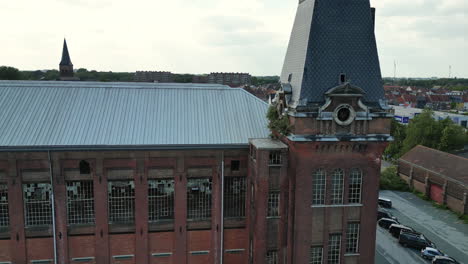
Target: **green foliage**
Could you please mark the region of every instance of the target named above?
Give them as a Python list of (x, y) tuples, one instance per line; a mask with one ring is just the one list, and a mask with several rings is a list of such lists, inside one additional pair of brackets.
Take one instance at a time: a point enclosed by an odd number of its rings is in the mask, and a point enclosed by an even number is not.
[(0, 66), (0, 80), (21, 80), (21, 72), (17, 69), (13, 67), (5, 66)]
[(403, 148), (403, 142), (406, 137), (406, 126), (402, 124), (401, 124), (395, 120), (392, 120), (391, 125), (391, 134), (394, 138), (394, 141), (389, 144), (389, 146), (385, 149), (384, 154), (384, 159), (392, 161), (397, 160), (400, 156), (401, 149)]
[(409, 124), (406, 130), (406, 138), (404, 139), (400, 155), (402, 155), (417, 145), (422, 145), (428, 147), (445, 151), (452, 151), (460, 149), (466, 144), (468, 143), (468, 137), (461, 127), (455, 124), (449, 118), (438, 121), (432, 118), (433, 112), (426, 109), (421, 114), (416, 116)]
[(392, 166), (387, 168), (381, 173), (380, 182), (380, 189), (383, 190), (388, 190), (405, 191), (409, 191), (410, 189), (407, 183), (398, 176), (397, 170), (395, 166)]
[(279, 76), (253, 76), (251, 79), (252, 86), (253, 85), (258, 86), (266, 84), (274, 84), (279, 82)]
[(414, 189), (412, 191), (413, 195), (414, 194), (423, 200), (428, 201), (430, 201), (430, 198), (426, 195), (425, 194)]
[(269, 124), (268, 126), (271, 132), (271, 136), (274, 137), (274, 132), (276, 132), (280, 134), (285, 136), (289, 135), (291, 131), (291, 127), (290, 125), (288, 116), (279, 115), (275, 106), (271, 105), (268, 110), (267, 113), (267, 119), (269, 120)]

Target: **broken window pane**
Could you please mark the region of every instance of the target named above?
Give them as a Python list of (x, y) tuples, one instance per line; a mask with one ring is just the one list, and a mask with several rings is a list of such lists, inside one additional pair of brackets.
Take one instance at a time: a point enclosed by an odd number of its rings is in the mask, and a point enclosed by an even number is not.
[(209, 219), (211, 216), (211, 206), (212, 180), (208, 178), (198, 178), (194, 179), (188, 179), (187, 186), (187, 216), (188, 220), (200, 220)]
[(268, 197), (268, 212), (267, 216), (270, 217), (276, 217), (280, 215), (279, 212), (280, 194), (279, 192), (275, 191), (270, 191)]
[(128, 180), (126, 181), (109, 181), (108, 183), (109, 223), (133, 223), (134, 221), (135, 207), (134, 209), (135, 189), (134, 180)]
[(94, 224), (95, 220), (94, 211), (94, 204), (93, 181), (70, 181), (65, 184), (67, 184), (67, 212), (68, 224), (72, 225), (75, 224)]
[(269, 164), (272, 165), (280, 165), (281, 163), (281, 152), (279, 151), (271, 151), (269, 155)]
[(148, 180), (148, 189), (149, 211), (149, 221), (152, 222), (160, 220), (170, 220), (174, 219), (174, 179), (167, 179), (163, 180)]
[(29, 183), (23, 184), (24, 206), (25, 214), (26, 226), (33, 226), (48, 225), (52, 224), (51, 201), (50, 197), (52, 189), (50, 183)]
[(246, 188), (246, 177), (226, 177), (224, 184), (224, 217), (245, 217), (245, 210)]
[(0, 184), (0, 227), (7, 227), (9, 226), (9, 222), (8, 203), (8, 188), (7, 184), (2, 184), (4, 183)]

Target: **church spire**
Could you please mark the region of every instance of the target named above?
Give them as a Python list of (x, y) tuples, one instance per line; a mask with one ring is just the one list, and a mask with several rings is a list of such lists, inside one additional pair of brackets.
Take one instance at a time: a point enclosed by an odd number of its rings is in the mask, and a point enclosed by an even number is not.
[(62, 55), (61, 61), (59, 65), (66, 65), (73, 66), (73, 65), (70, 58), (66, 41), (66, 39), (64, 39)]

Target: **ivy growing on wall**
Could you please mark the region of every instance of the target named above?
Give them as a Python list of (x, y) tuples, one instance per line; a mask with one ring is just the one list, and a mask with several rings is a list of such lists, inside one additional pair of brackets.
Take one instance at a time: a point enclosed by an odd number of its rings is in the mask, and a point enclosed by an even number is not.
[(279, 115), (277, 110), (275, 106), (271, 105), (268, 110), (267, 115), (268, 121), (269, 119), (269, 124), (268, 126), (271, 132), (270, 136), (273, 138), (277, 137), (276, 136), (274, 132), (276, 132), (284, 136), (285, 136), (289, 135), (291, 131), (291, 127), (289, 121), (288, 115)]

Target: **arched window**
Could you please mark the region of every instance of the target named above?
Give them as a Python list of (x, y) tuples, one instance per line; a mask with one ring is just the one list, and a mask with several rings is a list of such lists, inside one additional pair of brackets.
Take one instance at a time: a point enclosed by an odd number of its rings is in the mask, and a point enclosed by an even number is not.
[(91, 169), (89, 163), (87, 161), (83, 160), (81, 160), (79, 165), (80, 173), (81, 174), (89, 174), (91, 173)]
[(317, 169), (313, 174), (312, 198), (312, 204), (315, 205), (321, 205), (325, 204), (326, 183), (326, 174), (324, 170), (322, 169)]
[(357, 168), (353, 168), (351, 171), (349, 181), (349, 203), (361, 203), (361, 196), (362, 176), (362, 172), (361, 170)]
[(343, 193), (344, 175), (344, 171), (341, 169), (335, 169), (333, 172), (332, 176), (331, 203), (334, 204), (342, 204), (343, 202)]

